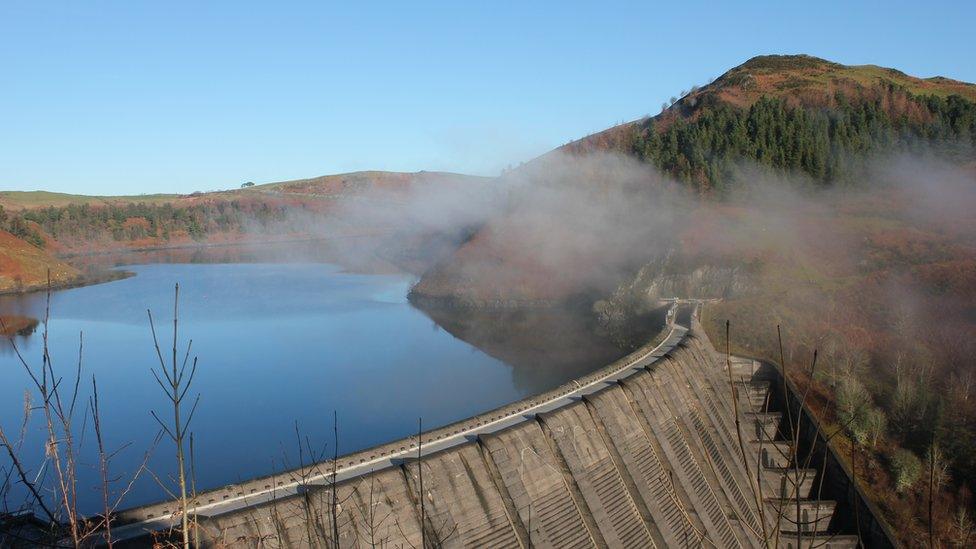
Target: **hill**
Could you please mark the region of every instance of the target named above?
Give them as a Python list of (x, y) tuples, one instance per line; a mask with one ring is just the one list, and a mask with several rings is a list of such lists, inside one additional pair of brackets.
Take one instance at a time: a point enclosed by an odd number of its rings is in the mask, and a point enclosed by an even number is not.
[(328, 197), (339, 197), (376, 188), (393, 190), (407, 188), (411, 185), (461, 180), (480, 180), (488, 178), (451, 173), (422, 171), (410, 173), (405, 172), (363, 171), (340, 174), (327, 175), (310, 178), (252, 185), (235, 189), (185, 194), (152, 194), (105, 196), (73, 194), (44, 191), (0, 191), (0, 207), (13, 211), (70, 206), (117, 206), (131, 204), (160, 204), (189, 205), (195, 203), (218, 200), (230, 200), (267, 193), (323, 198)]
[(270, 192), (321, 197), (340, 197), (375, 189), (399, 191), (408, 190), (411, 186), (429, 184), (442, 184), (463, 181), (474, 181), (491, 179), (454, 173), (421, 171), (412, 173), (376, 171), (365, 171), (342, 174), (329, 175), (312, 178), (257, 185), (244, 191), (249, 192)]
[[(353, 197), (391, 200), (418, 187), (482, 181), (486, 178), (436, 172), (399, 173), (374, 171), (343, 174), (250, 186), (245, 188), (185, 195), (166, 194), (123, 196), (90, 196), (42, 192), (0, 192), (0, 212), (4, 212), (4, 226), (13, 233), (37, 246), (60, 253), (84, 253), (256, 240), (295, 239), (324, 236), (309, 233), (313, 218), (329, 215), (340, 201)], [(378, 228), (361, 226), (344, 228), (342, 234), (368, 233)]]
[(938, 143), (956, 156), (970, 155), (976, 143), (976, 85), (941, 77), (923, 79), (909, 76), (897, 70), (873, 66), (846, 66), (809, 56), (797, 55), (758, 56), (731, 70), (704, 87), (694, 88), (656, 116), (620, 125), (565, 145), (556, 151), (577, 154), (599, 151), (611, 151), (638, 157), (705, 193), (720, 190), (739, 176), (743, 160), (778, 170), (804, 173), (822, 184), (854, 181), (864, 174), (859, 158), (871, 153), (909, 150)]
[[(353, 258), (358, 266), (376, 267), (379, 261), (390, 261), (419, 273), (429, 267), (425, 256), (446, 254), (457, 245), (456, 235), (413, 234), (389, 234), (399, 229), (390, 225), (388, 217), (350, 216), (345, 206), (352, 198), (385, 210), (396, 210), (404, 201), (416, 196), (418, 188), (434, 194), (470, 184), (484, 182), (486, 178), (439, 172), (404, 173), (372, 171), (343, 174), (249, 186), (238, 189), (185, 195), (169, 194), (118, 196), (93, 196), (35, 191), (0, 191), (0, 228), (5, 236), (0, 242), (0, 253), (5, 254), (0, 270), (0, 292), (44, 287), (47, 268), (51, 268), (54, 285), (81, 282), (79, 270), (55, 258), (96, 253), (222, 244), (356, 237), (363, 252)], [(386, 250), (394, 237), (400, 241), (396, 253)], [(104, 274), (86, 273), (85, 277), (101, 278)], [(380, 260), (370, 254), (384, 254), (390, 257)]]
[(63, 285), (71, 283), (79, 279), (82, 274), (79, 270), (4, 230), (0, 230), (0, 293), (12, 291), (19, 291), (46, 285), (49, 271), (52, 284), (57, 285)]
[(101, 205), (135, 203), (160, 203), (171, 202), (177, 199), (180, 195), (170, 194), (159, 194), (116, 196), (94, 196), (52, 192), (46, 191), (0, 191), (0, 206), (10, 211), (47, 207), (60, 207), (73, 204), (78, 205), (84, 204), (97, 206)]
[[(734, 191), (735, 183), (756, 178), (759, 170), (765, 178), (784, 178), (823, 188), (850, 187), (871, 177), (872, 158), (921, 151), (954, 162), (973, 162), (976, 148), (976, 86), (942, 77), (919, 79), (894, 70), (873, 66), (851, 67), (804, 55), (756, 57), (729, 71), (705, 87), (692, 90), (655, 117), (633, 121), (587, 137), (543, 155), (503, 178), (514, 181), (513, 187), (539, 187), (553, 182), (555, 172), (563, 181), (579, 179), (566, 173), (565, 165), (573, 164), (572, 171), (591, 170), (584, 185), (603, 186), (608, 193), (621, 162), (596, 161), (590, 166), (570, 159), (610, 154), (637, 161), (674, 179), (695, 194), (720, 198)], [(530, 235), (513, 236), (512, 226), (520, 225), (525, 209), (492, 221), (457, 251), (454, 261), (444, 262), (426, 275), (415, 288), (416, 297), (475, 304), (555, 302), (594, 288), (580, 287), (590, 277), (580, 277), (580, 268), (589, 268), (598, 256), (582, 257), (573, 268), (545, 264), (537, 250), (546, 246), (546, 237), (561, 240), (581, 235), (579, 228), (550, 223), (533, 250), (518, 244)], [(633, 175), (640, 169), (629, 165), (626, 177), (643, 179), (647, 186), (661, 184), (660, 178), (650, 174)]]

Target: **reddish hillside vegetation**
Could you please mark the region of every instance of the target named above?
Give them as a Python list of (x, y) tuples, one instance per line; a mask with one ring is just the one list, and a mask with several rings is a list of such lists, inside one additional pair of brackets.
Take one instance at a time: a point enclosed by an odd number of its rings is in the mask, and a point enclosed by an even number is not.
[(16, 237), (5, 231), (0, 230), (0, 292), (22, 290), (45, 285), (49, 271), (52, 284), (59, 285), (70, 283), (78, 279), (80, 271), (68, 264), (55, 258), (48, 253)]
[[(647, 171), (661, 171), (695, 193), (720, 199), (761, 172), (771, 178), (802, 179), (824, 188), (856, 186), (871, 177), (871, 157), (909, 153), (931, 146), (945, 151), (947, 161), (971, 158), (976, 142), (976, 86), (944, 78), (919, 79), (894, 70), (871, 66), (850, 67), (807, 56), (761, 56), (729, 71), (707, 86), (691, 91), (658, 116), (625, 124), (584, 138), (536, 159), (507, 177), (538, 187), (552, 182), (554, 172), (569, 159), (610, 153), (641, 161)], [(546, 235), (519, 233), (517, 226), (525, 220), (514, 214), (491, 222), (462, 247), (453, 259), (430, 272), (415, 289), (416, 295), (474, 303), (533, 302), (565, 299), (588, 289), (579, 285), (591, 279), (585, 271), (597, 267), (601, 246), (589, 247), (596, 254), (578, 256), (571, 268), (542, 259), (557, 243), (579, 236), (579, 228), (593, 225), (572, 217), (548, 226)], [(619, 175), (611, 173), (586, 175), (594, 187)], [(661, 185), (660, 177), (646, 176), (647, 185)], [(621, 235), (608, 234), (608, 245), (615, 244)], [(602, 160), (595, 165), (618, 169), (613, 163)]]
[[(911, 98), (921, 96), (945, 98), (955, 95), (971, 102), (976, 101), (976, 85), (939, 76), (924, 79), (908, 75), (895, 69), (872, 65), (848, 66), (805, 55), (766, 55), (755, 57), (725, 73), (707, 86), (695, 87), (671, 106), (653, 118), (657, 130), (662, 131), (678, 119), (693, 119), (709, 108), (723, 104), (746, 110), (761, 99), (781, 99), (795, 107), (831, 109), (838, 107), (838, 98), (843, 97), (852, 102), (878, 101), (888, 114), (923, 121), (929, 116)], [(598, 151), (615, 151), (631, 154), (635, 139), (648, 119), (641, 119), (615, 126), (565, 145), (556, 150), (576, 154)]]
[[(102, 197), (40, 192), (0, 192), (0, 230), (7, 229), (0, 244), (0, 290), (32, 288), (45, 281), (47, 263), (51, 266), (53, 282), (57, 285), (78, 276), (78, 271), (66, 263), (53, 259), (52, 253), (64, 257), (97, 253), (207, 245), (371, 236), (380, 235), (392, 238), (389, 216), (337, 218), (343, 201), (352, 198), (377, 202), (387, 210), (394, 210), (418, 188), (438, 189), (480, 181), (484, 178), (437, 172), (398, 173), (373, 171), (343, 174), (245, 187), (233, 190), (185, 195), (159, 195)], [(410, 257), (397, 257), (404, 262), (422, 264)], [(421, 248), (422, 243), (408, 242), (410, 246)]]

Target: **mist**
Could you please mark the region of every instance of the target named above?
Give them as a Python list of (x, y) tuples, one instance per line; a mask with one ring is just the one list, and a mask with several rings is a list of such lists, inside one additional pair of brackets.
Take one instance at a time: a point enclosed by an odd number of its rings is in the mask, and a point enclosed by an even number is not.
[[(733, 298), (748, 295), (774, 283), (801, 292), (819, 279), (870, 276), (892, 279), (909, 267), (911, 253), (933, 252), (921, 260), (932, 264), (941, 259), (972, 261), (976, 226), (971, 212), (976, 210), (976, 169), (944, 160), (936, 151), (882, 156), (868, 160), (858, 183), (846, 186), (824, 186), (800, 174), (787, 174), (751, 164), (738, 165), (737, 178), (722, 195), (700, 196), (649, 165), (623, 155), (604, 153), (577, 156), (553, 152), (494, 179), (421, 172), (400, 185), (375, 184), (340, 197), (322, 211), (292, 211), (286, 221), (291, 230), (325, 240), (338, 262), (350, 268), (367, 270), (400, 269), (416, 274), (415, 296), (470, 306), (512, 306), (551, 305), (584, 296), (590, 302), (624, 291), (641, 292), (648, 304), (665, 297)], [(634, 287), (636, 278), (644, 277), (643, 288)]]
[(933, 149), (914, 154), (885, 155), (869, 159), (855, 184), (826, 186), (799, 174), (786, 174), (756, 165), (740, 164), (737, 178), (722, 195), (701, 196), (648, 165), (626, 156), (604, 153), (579, 156), (552, 153), (494, 179), (443, 178), (392, 188), (375, 187), (337, 203), (330, 216), (316, 217), (311, 227), (323, 236), (370, 230), (372, 235), (336, 240), (343, 262), (367, 266), (378, 258), (418, 275), (410, 298), (426, 308), (446, 305), (484, 309), (571, 306), (613, 333), (623, 331), (671, 297), (717, 299), (713, 314), (737, 319), (743, 344), (759, 350), (780, 325), (792, 335), (792, 347), (812, 349), (831, 341), (865, 350), (887, 365), (920, 338), (929, 343), (926, 358), (952, 370), (965, 361), (975, 334), (973, 308), (976, 295), (976, 169), (950, 161)]

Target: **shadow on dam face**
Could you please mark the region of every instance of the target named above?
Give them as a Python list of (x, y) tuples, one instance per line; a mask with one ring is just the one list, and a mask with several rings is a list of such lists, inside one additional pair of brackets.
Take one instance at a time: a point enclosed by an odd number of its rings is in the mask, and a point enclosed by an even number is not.
[(541, 393), (572, 379), (583, 376), (619, 359), (633, 351), (635, 347), (621, 341), (639, 341), (642, 345), (664, 329), (668, 307), (661, 307), (645, 314), (632, 324), (630, 332), (623, 337), (612, 337), (598, 322), (595, 314), (587, 306), (571, 304), (549, 307), (499, 308), (470, 308), (443, 306), (414, 302), (415, 306), (447, 332), (510, 366), (515, 386), (528, 394)]

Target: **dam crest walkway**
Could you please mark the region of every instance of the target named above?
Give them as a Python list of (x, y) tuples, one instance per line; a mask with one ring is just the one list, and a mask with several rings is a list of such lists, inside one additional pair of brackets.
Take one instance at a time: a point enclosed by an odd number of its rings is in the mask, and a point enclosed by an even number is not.
[[(722, 357), (713, 349), (693, 312), (685, 327), (671, 321), (661, 343), (641, 347), (623, 359), (553, 390), (435, 430), (325, 462), (196, 494), (189, 512), (202, 544), (213, 546), (271, 547), (627, 547), (857, 547), (858, 537), (844, 534), (834, 514), (838, 504), (818, 498), (824, 472), (799, 466), (780, 413), (771, 409), (771, 383), (756, 360)], [(112, 536), (124, 545), (140, 546), (180, 525), (179, 502), (168, 501), (121, 512)]]

